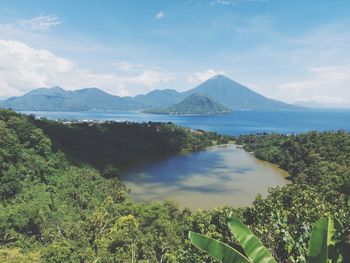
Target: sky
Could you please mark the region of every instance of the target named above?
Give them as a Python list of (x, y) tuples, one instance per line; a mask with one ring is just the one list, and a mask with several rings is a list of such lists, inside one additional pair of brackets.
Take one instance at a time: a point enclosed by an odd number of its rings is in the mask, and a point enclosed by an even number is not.
[(291, 103), (299, 101), (321, 103), (329, 105), (350, 106), (350, 0), (166, 0), (107, 0), (103, 1), (91, 0), (49, 0), (1, 0), (0, 5), (0, 99), (21, 95), (35, 88), (59, 86), (71, 90), (89, 87), (97, 87), (115, 95), (126, 96), (146, 93), (154, 89), (170, 88), (182, 91), (192, 88), (216, 74), (223, 74), (265, 96)]

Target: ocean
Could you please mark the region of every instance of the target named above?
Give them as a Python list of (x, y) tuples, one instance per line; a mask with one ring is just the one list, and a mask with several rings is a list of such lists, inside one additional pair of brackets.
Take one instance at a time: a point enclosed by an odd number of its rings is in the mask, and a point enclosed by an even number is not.
[(143, 122), (153, 121), (170, 122), (182, 126), (209, 131), (213, 131), (227, 135), (232, 135), (253, 134), (266, 132), (267, 133), (277, 133), (290, 134), (306, 132), (311, 130), (324, 131), (343, 130), (350, 131), (350, 109), (338, 110), (325, 110), (288, 111), (238, 111), (227, 114), (217, 115), (193, 115), (187, 116), (165, 115), (145, 114), (140, 112), (124, 111), (99, 111), (77, 112), (57, 112), (41, 111), (33, 112), (25, 111), (20, 113), (29, 114), (33, 114), (39, 117), (44, 117), (55, 120), (91, 120), (102, 121), (107, 120), (120, 121)]

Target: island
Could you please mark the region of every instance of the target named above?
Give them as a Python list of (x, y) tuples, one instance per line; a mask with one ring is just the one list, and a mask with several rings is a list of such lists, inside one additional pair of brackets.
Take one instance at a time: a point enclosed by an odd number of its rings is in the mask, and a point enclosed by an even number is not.
[(229, 113), (233, 111), (212, 98), (206, 95), (198, 93), (196, 93), (189, 96), (182, 101), (172, 106), (166, 108), (156, 109), (144, 111), (145, 113), (160, 114), (183, 115), (187, 115), (218, 114)]

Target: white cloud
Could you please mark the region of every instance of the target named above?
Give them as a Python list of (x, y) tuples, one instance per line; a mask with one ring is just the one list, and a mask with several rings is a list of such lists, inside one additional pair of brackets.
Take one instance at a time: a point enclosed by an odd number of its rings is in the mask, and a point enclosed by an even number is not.
[(58, 16), (52, 15), (47, 15), (45, 16), (39, 16), (29, 19), (20, 19), (17, 21), (17, 25), (22, 28), (28, 30), (40, 32), (45, 32), (56, 26), (60, 25), (62, 22)]
[(165, 15), (163, 11), (159, 11), (155, 16), (155, 19), (158, 20), (164, 18)]
[(350, 82), (350, 66), (346, 67), (347, 66), (329, 66), (327, 67), (323, 67), (311, 68), (310, 70), (311, 72), (315, 72), (318, 77), (326, 81), (337, 81), (341, 82), (342, 81)]
[(291, 82), (279, 85), (279, 97), (291, 102), (300, 101), (311, 101), (326, 104), (341, 104), (350, 106), (350, 66), (330, 66), (326, 67), (309, 68), (311, 75), (310, 77), (299, 81)]
[(125, 71), (131, 71), (148, 70), (150, 69), (160, 71), (162, 70), (158, 67), (149, 66), (141, 64), (137, 64), (131, 63), (127, 61), (119, 61), (121, 62), (114, 63), (114, 64), (118, 70)]
[(201, 72), (197, 72), (192, 74), (187, 77), (187, 81), (191, 83), (192, 84), (198, 84), (203, 82), (216, 75), (221, 74), (226, 74), (222, 71), (216, 71), (212, 69), (209, 69)]
[(29, 19), (19, 19), (12, 23), (0, 24), (0, 35), (5, 36), (11, 37), (16, 36), (25, 36), (36, 35), (44, 33), (49, 31), (53, 28), (61, 24), (62, 23), (61, 19), (57, 16), (53, 15), (49, 15), (45, 16), (39, 16)]
[[(168, 82), (174, 79), (174, 76), (158, 67), (155, 67), (141, 64), (137, 64), (131, 63), (127, 61), (123, 61), (114, 63), (118, 70), (123, 71), (124, 79), (128, 82), (132, 84), (142, 84), (148, 87), (152, 87), (154, 85), (158, 83), (163, 83)], [(129, 78), (126, 76), (130, 76), (131, 73), (134, 76)]]
[(307, 98), (302, 98), (298, 101), (301, 102), (309, 102), (314, 103), (314, 102), (322, 104), (342, 104), (347, 102), (342, 98), (335, 96), (330, 96), (324, 95), (326, 96), (313, 95), (306, 99)]
[(141, 74), (128, 78), (125, 79), (125, 82), (132, 84), (142, 84), (150, 88), (159, 83), (164, 83), (168, 82), (173, 79), (173, 75), (165, 72), (153, 70), (146, 70), (141, 73)]
[(75, 63), (65, 58), (58, 56), (47, 50), (37, 49), (32, 48), (22, 42), (16, 41), (0, 40), (0, 97), (3, 98), (20, 95), (35, 88), (44, 87), (60, 86), (67, 89), (76, 89), (84, 87), (97, 87), (114, 94), (119, 95), (133, 95), (141, 91), (147, 91), (151, 89), (153, 85), (166, 83), (173, 78), (172, 74), (156, 68), (141, 68), (128, 74), (118, 75), (114, 73), (99, 74), (80, 67)]

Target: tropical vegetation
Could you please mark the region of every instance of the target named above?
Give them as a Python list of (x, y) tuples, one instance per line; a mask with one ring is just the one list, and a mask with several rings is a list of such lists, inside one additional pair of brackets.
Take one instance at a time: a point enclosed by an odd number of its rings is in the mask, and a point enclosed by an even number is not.
[[(337, 244), (348, 244), (350, 239), (349, 179), (350, 169), (350, 134), (343, 131), (289, 135), (265, 134), (241, 136), (235, 140), (259, 158), (278, 164), (290, 173), (293, 184), (271, 189), (267, 197), (258, 196), (251, 206), (237, 209), (227, 206), (214, 209), (193, 211), (181, 209), (171, 200), (150, 202), (134, 202), (129, 198), (128, 191), (119, 177), (120, 171), (129, 165), (145, 160), (150, 156), (157, 157), (185, 150), (196, 150), (213, 145), (228, 142), (232, 138), (202, 131), (195, 131), (168, 123), (117, 123), (113, 122), (99, 123), (92, 122), (68, 123), (37, 119), (33, 116), (24, 116), (9, 110), (0, 110), (0, 262), (132, 262), (219, 262), (205, 252), (195, 247), (188, 238), (189, 231), (220, 241), (249, 257), (240, 237), (231, 234), (232, 229), (227, 223), (233, 213), (259, 240), (277, 262), (305, 262), (315, 250), (310, 251), (309, 243), (313, 238), (313, 226), (316, 221), (320, 229), (333, 225), (337, 230), (333, 238), (327, 238), (328, 245)], [(321, 221), (330, 217), (334, 223)]]
[[(225, 263), (238, 262), (236, 263), (262, 262), (275, 263), (276, 261), (270, 252), (254, 234), (236, 217), (232, 216), (229, 221), (228, 225), (232, 233), (239, 242), (241, 246), (241, 252), (234, 248), (217, 240), (209, 238), (200, 234), (189, 231), (189, 238), (194, 245), (207, 252), (213, 257)], [(307, 257), (307, 263), (348, 262), (350, 259), (350, 248), (349, 244), (338, 240), (337, 236), (343, 229), (340, 223), (335, 219), (330, 217), (326, 218), (322, 218), (315, 223), (312, 229)], [(293, 261), (293, 257), (287, 260)]]

